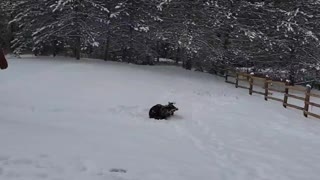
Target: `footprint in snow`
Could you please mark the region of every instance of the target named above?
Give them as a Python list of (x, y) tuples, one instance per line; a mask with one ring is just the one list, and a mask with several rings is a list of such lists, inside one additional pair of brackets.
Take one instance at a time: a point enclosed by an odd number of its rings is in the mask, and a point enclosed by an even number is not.
[(126, 173), (127, 171), (127, 170), (119, 168), (113, 168), (108, 171), (110, 172), (122, 173)]

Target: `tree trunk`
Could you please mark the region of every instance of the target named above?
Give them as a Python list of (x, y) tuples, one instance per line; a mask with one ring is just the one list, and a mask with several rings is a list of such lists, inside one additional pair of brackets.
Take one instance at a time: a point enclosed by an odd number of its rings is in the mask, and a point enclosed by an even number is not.
[(129, 49), (128, 54), (128, 63), (132, 63), (133, 50), (132, 52), (133, 48), (133, 27), (130, 25), (129, 29), (130, 27), (130, 36), (129, 47), (128, 51)]
[(290, 46), (291, 49), (290, 54), (290, 59), (291, 61), (289, 73), (289, 78), (288, 78), (290, 82), (289, 81), (289, 85), (294, 86), (295, 82), (295, 70), (294, 63), (296, 59), (295, 52), (295, 48), (294, 46)]
[[(13, 51), (11, 47), (11, 43), (14, 39), (14, 32), (15, 30), (13, 24), (9, 24), (8, 32), (8, 36), (6, 44), (7, 44), (7, 52), (11, 52)], [(11, 19), (14, 19), (14, 16), (12, 12), (10, 15)], [(10, 4), (11, 6), (11, 3)]]
[(190, 57), (186, 57), (185, 69), (190, 70), (192, 69), (192, 59), (194, 58)]
[(180, 47), (177, 48), (176, 57), (176, 64), (178, 64), (180, 60)]
[(109, 58), (109, 52), (110, 40), (110, 36), (108, 35), (106, 42), (105, 48), (104, 59), (106, 62)]
[(146, 54), (145, 57), (145, 64), (148, 65), (152, 65), (151, 56), (148, 54)]
[(163, 49), (162, 49), (163, 51), (163, 55), (166, 59), (168, 57), (169, 45), (167, 44), (166, 43)]
[(113, 61), (117, 61), (117, 53), (116, 52), (111, 52), (110, 54), (112, 62)]
[(180, 48), (179, 57), (180, 61), (182, 61), (183, 62), (182, 67), (185, 68), (186, 68), (186, 62), (187, 58), (186, 60), (187, 57), (185, 53), (185, 49), (184, 48)]
[(159, 46), (160, 42), (158, 40), (156, 46), (157, 58), (157, 62), (160, 62), (160, 47), (159, 49), (160, 44)]
[(128, 60), (126, 59), (127, 57), (127, 51), (126, 47), (123, 47), (122, 50), (122, 61), (125, 62)]
[(227, 50), (230, 43), (229, 40), (229, 34), (227, 33), (226, 32), (224, 37), (225, 39), (224, 40), (223, 47), (226, 51)]
[(75, 17), (74, 22), (76, 25), (76, 36), (77, 34), (75, 41), (75, 56), (77, 60), (80, 60), (81, 46), (81, 33), (82, 35), (80, 28), (80, 21), (79, 16), (80, 16), (79, 12), (81, 12), (81, 5), (80, 7), (81, 0), (77, 0), (76, 2), (75, 0), (75, 9), (74, 7)]
[(290, 68), (289, 74), (289, 78), (288, 78), (290, 82), (289, 81), (289, 85), (294, 86), (295, 82), (295, 73), (293, 68)]
[(52, 43), (52, 52), (54, 58), (57, 54), (57, 40), (54, 40)]
[(75, 51), (76, 55), (75, 53), (76, 56), (76, 59), (79, 60), (80, 60), (81, 46), (81, 39), (79, 35), (78, 37), (76, 37)]
[(133, 39), (134, 23), (134, 14), (135, 10), (134, 9), (134, 5), (135, 1), (131, 0), (130, 1), (131, 6), (129, 8), (129, 23), (128, 21), (129, 28), (128, 26), (129, 30), (129, 46), (127, 54), (128, 54), (128, 63), (132, 63), (133, 49)]

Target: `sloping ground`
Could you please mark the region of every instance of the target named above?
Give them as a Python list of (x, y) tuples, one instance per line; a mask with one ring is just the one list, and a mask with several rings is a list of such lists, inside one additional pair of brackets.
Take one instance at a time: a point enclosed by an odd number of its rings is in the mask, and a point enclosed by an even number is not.
[[(296, 180), (318, 180), (320, 175), (320, 120), (303, 118), (300, 111), (282, 108), (277, 102), (264, 102), (260, 95), (249, 96), (247, 91), (236, 89), (231, 85), (224, 83), (223, 79), (208, 74), (186, 71), (177, 67), (155, 66), (140, 66), (91, 60), (77, 61), (69, 59), (31, 58), (9, 59), (9, 69), (0, 72), (0, 180), (29, 180), (39, 179), (62, 180), (109, 180), (210, 180), (214, 179), (229, 180), (267, 179)], [(174, 100), (180, 110), (169, 121), (157, 121), (148, 118), (148, 109), (159, 102), (163, 104)]]

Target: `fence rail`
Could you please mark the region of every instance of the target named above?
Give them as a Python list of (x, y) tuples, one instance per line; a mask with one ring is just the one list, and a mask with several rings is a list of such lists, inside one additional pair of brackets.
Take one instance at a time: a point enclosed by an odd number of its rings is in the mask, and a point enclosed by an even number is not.
[[(232, 84), (237, 88), (247, 89), (250, 95), (254, 94), (259, 94), (264, 96), (265, 101), (272, 100), (277, 101), (282, 103), (283, 107), (287, 108), (288, 107), (297, 109), (302, 111), (305, 117), (312, 116), (316, 118), (320, 119), (320, 115), (309, 111), (309, 106), (320, 108), (320, 104), (314, 102), (310, 102), (310, 97), (320, 98), (320, 94), (315, 93), (311, 92), (311, 88), (309, 86), (305, 87), (299, 86), (291, 86), (286, 82), (273, 81), (267, 78), (257, 77), (252, 74), (248, 74), (241, 72), (235, 72), (227, 70), (225, 74), (225, 82)], [(289, 98), (295, 99), (304, 102), (304, 106), (303, 107), (292, 104), (287, 102)], [(277, 97), (271, 96), (275, 93), (272, 92), (275, 92), (283, 94), (283, 99)], [(255, 86), (261, 88), (265, 92), (255, 90), (254, 88)], [(303, 96), (299, 96), (292, 93), (297, 92), (303, 93)], [(274, 88), (270, 87), (272, 85), (278, 85), (279, 89)], [(238, 82), (247, 82), (246, 86)], [(234, 81), (233, 81), (228, 77), (232, 77)]]
[(309, 96), (320, 98), (320, 95), (312, 93), (308, 93), (308, 95), (311, 95)]
[(300, 100), (304, 101), (305, 99), (306, 98), (302, 97), (290, 94), (283, 94), (286, 96)]

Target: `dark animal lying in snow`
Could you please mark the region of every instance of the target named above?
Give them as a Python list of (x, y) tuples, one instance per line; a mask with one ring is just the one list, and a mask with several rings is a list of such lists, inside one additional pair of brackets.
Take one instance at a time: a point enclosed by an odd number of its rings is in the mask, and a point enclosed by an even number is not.
[(175, 107), (173, 102), (169, 102), (168, 105), (164, 105), (158, 104), (153, 106), (149, 111), (149, 118), (153, 118), (158, 120), (159, 119), (166, 119), (174, 114), (174, 112), (178, 110), (179, 109)]

